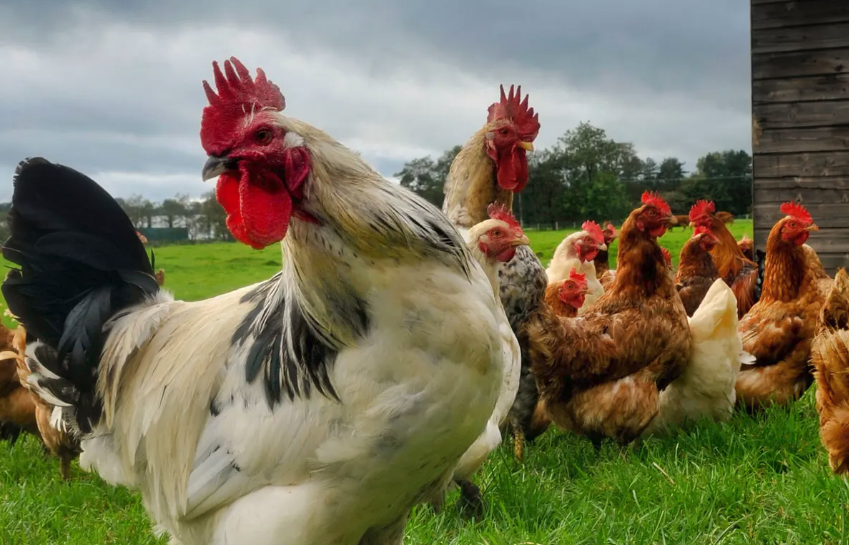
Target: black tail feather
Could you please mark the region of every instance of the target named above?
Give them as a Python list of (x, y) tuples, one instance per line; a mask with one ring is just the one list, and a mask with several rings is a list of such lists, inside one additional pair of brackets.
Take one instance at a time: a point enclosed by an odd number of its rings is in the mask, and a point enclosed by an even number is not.
[[(20, 163), (15, 173), (12, 205), (8, 218), (11, 234), (3, 249), (3, 257), (21, 267), (9, 272), (1, 290), (10, 308), (30, 334), (58, 352), (56, 359), (43, 362), (50, 371), (72, 383), (78, 390), (76, 398), (63, 400), (78, 406), (78, 412), (93, 424), (99, 415), (99, 408), (94, 400), (96, 372), (104, 341), (103, 324), (123, 308), (139, 303), (159, 290), (148, 255), (131, 222), (119, 205), (106, 191), (88, 177), (66, 166), (51, 163), (42, 158), (31, 158)], [(81, 421), (81, 428), (89, 427)]]

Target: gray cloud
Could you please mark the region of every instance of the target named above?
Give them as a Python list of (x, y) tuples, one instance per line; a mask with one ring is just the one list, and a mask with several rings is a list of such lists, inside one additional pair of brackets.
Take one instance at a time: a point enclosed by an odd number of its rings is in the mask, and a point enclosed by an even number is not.
[[(262, 0), (231, 2), (74, 2), (14, 0), (0, 8), (0, 51), (5, 65), (0, 83), (0, 179), (10, 180), (15, 163), (28, 155), (42, 155), (85, 171), (120, 197), (137, 191), (158, 199), (183, 191), (195, 195), (212, 188), (199, 182), (197, 172), (204, 159), (197, 135), (204, 100), (199, 81), (211, 76), (210, 61), (236, 54), (251, 68), (261, 65), (287, 96), (287, 113), (315, 124), (358, 151), (385, 175), (390, 176), (409, 158), (439, 152), (468, 138), (485, 120), (487, 105), (497, 98), (498, 83), (521, 83), (541, 117), (540, 147), (552, 144), (560, 134), (585, 119), (604, 127), (613, 138), (632, 141), (643, 156), (679, 156), (692, 167), (697, 156), (719, 148), (750, 148), (748, 7), (734, 0), (596, 0), (592, 3), (488, 0), (411, 2), (330, 0), (283, 4)], [(0, 184), (0, 201), (10, 197), (11, 184)]]

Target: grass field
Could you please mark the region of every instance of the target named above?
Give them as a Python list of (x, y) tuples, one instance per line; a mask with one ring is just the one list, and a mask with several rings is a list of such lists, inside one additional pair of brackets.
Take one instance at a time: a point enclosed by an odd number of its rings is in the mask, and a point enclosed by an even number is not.
[[(496, 451), (478, 478), (487, 502), (487, 514), (479, 523), (461, 520), (451, 498), (445, 511), (437, 517), (427, 507), (416, 510), (408, 526), (407, 544), (504, 545), (532, 544), (755, 543), (848, 543), (849, 486), (830, 472), (819, 439), (812, 390), (790, 409), (774, 409), (754, 418), (739, 413), (728, 425), (706, 423), (672, 437), (650, 440), (635, 449), (620, 449), (609, 443), (597, 454), (586, 440), (550, 432), (529, 449), (525, 466), (517, 466), (506, 447)], [(73, 482), (60, 481), (57, 461), (44, 457), (37, 442), (29, 437), (12, 447), (0, 442), (0, 545), (165, 544), (151, 535), (149, 521), (136, 496), (124, 489), (112, 487), (75, 466)], [(200, 299), (263, 279), (279, 270), (280, 254), (277, 247), (257, 252), (236, 244), (164, 247), (156, 251), (157, 263), (167, 270), (166, 286), (182, 299)], [(546, 263), (565, 232), (531, 232), (531, 241)], [(678, 230), (660, 239), (676, 258), (689, 233)], [(731, 226), (736, 236), (751, 232), (751, 222), (739, 221)]]

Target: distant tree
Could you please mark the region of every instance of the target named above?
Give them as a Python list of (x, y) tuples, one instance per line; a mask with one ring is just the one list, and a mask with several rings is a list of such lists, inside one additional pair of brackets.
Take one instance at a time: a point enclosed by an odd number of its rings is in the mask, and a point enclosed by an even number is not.
[(400, 178), (400, 185), (411, 190), (436, 206), (441, 207), (444, 199), (444, 183), (453, 160), (463, 147), (458, 145), (447, 151), (435, 162), (429, 157), (423, 157), (407, 162), (401, 171), (393, 175)]
[(200, 211), (202, 215), (204, 224), (203, 227), (210, 238), (220, 240), (233, 240), (226, 226), (226, 214), (217, 201), (215, 195), (215, 191), (211, 191), (203, 195), (200, 205)]
[(167, 199), (163, 200), (161, 204), (158, 208), (158, 213), (166, 218), (166, 221), (169, 228), (174, 228), (176, 219), (185, 217), (186, 213), (186, 209), (183, 203), (180, 201), (179, 198)]
[(659, 165), (657, 178), (660, 189), (671, 190), (676, 190), (683, 180), (687, 173), (684, 169), (684, 163), (674, 157), (668, 157), (663, 159)]

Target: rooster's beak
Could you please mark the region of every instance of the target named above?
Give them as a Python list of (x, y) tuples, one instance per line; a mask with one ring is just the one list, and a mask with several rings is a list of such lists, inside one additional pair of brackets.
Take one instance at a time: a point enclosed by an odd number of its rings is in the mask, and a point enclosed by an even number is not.
[(530, 241), (528, 237), (525, 235), (523, 235), (519, 238), (515, 239), (511, 242), (511, 246), (515, 246), (530, 245)]
[(527, 151), (534, 151), (534, 147), (532, 143), (530, 142), (523, 141), (519, 141), (517, 145)]
[(215, 178), (226, 172), (236, 170), (238, 169), (238, 161), (225, 156), (221, 157), (210, 155), (202, 170), (202, 180), (206, 181), (210, 179)]
[(807, 229), (806, 227), (806, 231), (810, 232), (811, 231), (819, 231), (819, 227), (815, 224), (811, 224)]

